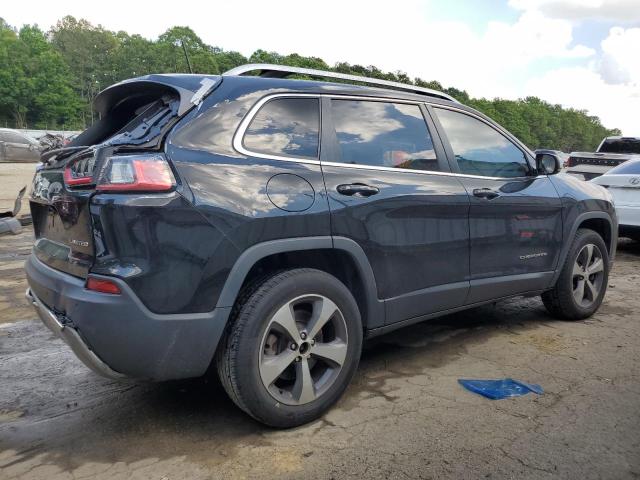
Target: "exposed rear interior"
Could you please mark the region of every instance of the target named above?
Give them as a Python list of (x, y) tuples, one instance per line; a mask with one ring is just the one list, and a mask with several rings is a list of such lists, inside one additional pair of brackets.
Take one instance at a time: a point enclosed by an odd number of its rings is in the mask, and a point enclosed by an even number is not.
[(143, 122), (151, 123), (160, 111), (166, 108), (174, 102), (180, 102), (177, 92), (169, 87), (157, 84), (145, 84), (143, 88), (133, 88), (121, 89), (105, 98), (99, 97), (96, 101), (96, 106), (102, 117), (74, 139), (70, 146), (89, 146), (99, 144), (115, 136), (125, 133), (131, 133)]
[(179, 91), (165, 85), (148, 82), (131, 82), (112, 87), (97, 97), (95, 104), (101, 118), (76, 138), (68, 147), (55, 154), (43, 155), (44, 165), (36, 174), (30, 203), (36, 240), (33, 251), (41, 261), (55, 269), (83, 278), (87, 276), (95, 257), (94, 236), (90, 211), (90, 200), (95, 192), (95, 177), (106, 158), (119, 151), (135, 151), (156, 150), (161, 147), (164, 135), (178, 117), (180, 98)]

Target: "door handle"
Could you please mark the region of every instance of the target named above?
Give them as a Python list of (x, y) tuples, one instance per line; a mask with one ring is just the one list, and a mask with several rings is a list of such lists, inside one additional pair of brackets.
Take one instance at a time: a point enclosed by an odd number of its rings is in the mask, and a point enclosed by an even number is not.
[(336, 187), (337, 192), (343, 195), (352, 196), (357, 196), (368, 197), (376, 194), (379, 192), (379, 188), (372, 186), (359, 183), (355, 183), (353, 184), (341, 184)]
[(472, 194), (476, 197), (480, 198), (484, 198), (490, 200), (500, 196), (500, 194), (498, 191), (488, 188), (482, 188), (478, 189), (474, 189)]

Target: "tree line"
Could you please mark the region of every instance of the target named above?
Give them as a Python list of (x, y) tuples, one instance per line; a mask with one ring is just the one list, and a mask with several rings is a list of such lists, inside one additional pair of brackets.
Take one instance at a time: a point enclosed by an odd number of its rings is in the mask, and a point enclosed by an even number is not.
[(121, 31), (113, 32), (82, 19), (65, 16), (47, 33), (35, 25), (26, 25), (17, 30), (0, 18), (0, 127), (79, 130), (85, 128), (98, 118), (91, 103), (99, 91), (123, 79), (154, 73), (187, 72), (217, 74), (246, 63), (269, 63), (334, 71), (383, 79), (432, 88), (446, 92), (458, 100), (490, 116), (532, 148), (548, 148), (566, 151), (579, 150), (593, 150), (606, 135), (620, 135), (619, 129), (606, 129), (597, 117), (582, 111), (548, 103), (534, 96), (516, 100), (471, 98), (466, 91), (443, 86), (438, 82), (409, 77), (404, 72), (384, 72), (374, 66), (353, 65), (345, 62), (329, 65), (321, 58), (256, 50), (248, 59), (241, 53), (206, 44), (188, 27), (178, 26), (171, 28), (154, 40)]

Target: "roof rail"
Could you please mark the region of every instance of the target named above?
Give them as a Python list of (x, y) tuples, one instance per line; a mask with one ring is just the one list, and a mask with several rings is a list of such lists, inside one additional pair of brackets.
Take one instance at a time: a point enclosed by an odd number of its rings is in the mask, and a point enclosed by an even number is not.
[(259, 72), (259, 76), (274, 78), (284, 78), (288, 76), (297, 74), (310, 76), (317, 78), (328, 78), (344, 80), (352, 82), (358, 82), (422, 95), (427, 95), (459, 103), (456, 99), (445, 93), (432, 89), (396, 82), (380, 79), (320, 70), (271, 64), (245, 64), (224, 72), (222, 76), (240, 76), (252, 72)]

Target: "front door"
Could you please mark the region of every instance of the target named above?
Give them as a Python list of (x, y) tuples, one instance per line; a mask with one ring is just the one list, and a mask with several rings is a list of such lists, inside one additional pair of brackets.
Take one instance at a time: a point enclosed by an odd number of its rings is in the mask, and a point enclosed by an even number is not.
[(433, 110), (444, 132), (443, 139), (453, 164), (460, 174), (460, 179), (468, 192), (471, 204), (469, 217), (470, 235), (470, 260), (471, 286), (467, 303), (471, 304), (510, 295), (540, 290), (547, 287), (556, 267), (562, 243), (562, 208), (560, 198), (547, 175), (537, 175), (528, 154), (505, 134), (483, 119), (467, 112), (435, 106)]
[(345, 237), (358, 243), (365, 253), (373, 269), (379, 298), (385, 300), (386, 323), (392, 323), (463, 305), (468, 292), (469, 258), (468, 196), (458, 178), (441, 174), (449, 169), (441, 143), (430, 135), (424, 106), (400, 102), (353, 99), (325, 98), (323, 106), (323, 138), (321, 160), (331, 213), (331, 228), (333, 237)]

